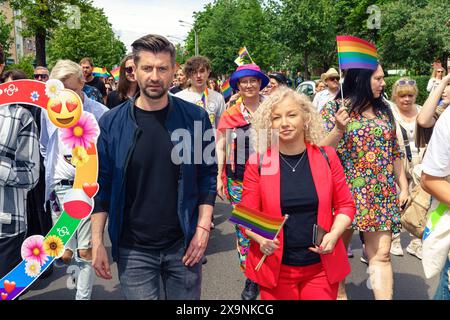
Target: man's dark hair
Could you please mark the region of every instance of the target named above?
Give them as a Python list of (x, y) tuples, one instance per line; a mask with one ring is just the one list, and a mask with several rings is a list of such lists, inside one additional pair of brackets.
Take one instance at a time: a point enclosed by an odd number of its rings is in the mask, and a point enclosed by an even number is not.
[(202, 67), (206, 68), (209, 72), (211, 69), (210, 61), (207, 57), (203, 56), (195, 56), (191, 58), (185, 63), (184, 70), (185, 75), (189, 78), (199, 69)]
[(5, 63), (5, 59), (4, 52), (2, 45), (0, 43), (0, 65), (4, 64)]
[(2, 83), (6, 81), (6, 79), (11, 78), (12, 81), (17, 80), (28, 79), (28, 77), (26, 73), (21, 70), (17, 69), (12, 69), (14, 70), (10, 70), (3, 73), (0, 80)]
[(84, 63), (90, 63), (88, 64), (92, 67), (94, 66), (92, 58), (86, 57), (82, 59), (81, 60), (79, 64), (80, 64), (80, 65)]
[(172, 65), (176, 65), (176, 50), (172, 43), (162, 36), (153, 34), (149, 34), (140, 38), (132, 43), (133, 52), (134, 60), (135, 64), (137, 65), (140, 59), (140, 51), (149, 51), (155, 54), (163, 52), (169, 53), (171, 57), (171, 61)]

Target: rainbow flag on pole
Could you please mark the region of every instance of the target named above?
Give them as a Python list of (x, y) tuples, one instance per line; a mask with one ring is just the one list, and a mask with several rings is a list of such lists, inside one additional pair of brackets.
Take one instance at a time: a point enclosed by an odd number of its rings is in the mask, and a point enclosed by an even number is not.
[(238, 57), (237, 57), (234, 62), (239, 66), (246, 64), (244, 58), (244, 57), (249, 56), (250, 60), (253, 62), (250, 56), (248, 51), (244, 45), (243, 49), (242, 47), (238, 53)]
[(379, 57), (375, 45), (362, 39), (356, 37), (350, 36), (337, 36), (337, 44), (339, 64), (342, 70), (347, 69), (353, 69), (357, 68), (364, 69), (376, 70), (378, 63), (378, 59)]
[(109, 75), (109, 74), (106, 68), (93, 67), (93, 76), (96, 77), (108, 77)]
[(232, 95), (232, 89), (230, 85), (230, 79), (228, 79), (222, 84), (221, 88), (222, 94), (224, 98), (225, 99), (226, 99)]
[(280, 217), (272, 217), (265, 214), (259, 211), (255, 210), (239, 205), (237, 205), (232, 212), (232, 216), (230, 217), (229, 221), (247, 228), (261, 236), (267, 239), (272, 240), (275, 238), (285, 219), (286, 218)]
[(117, 82), (119, 80), (120, 72), (120, 67), (121, 66), (117, 67), (112, 70), (111, 69), (111, 74)]

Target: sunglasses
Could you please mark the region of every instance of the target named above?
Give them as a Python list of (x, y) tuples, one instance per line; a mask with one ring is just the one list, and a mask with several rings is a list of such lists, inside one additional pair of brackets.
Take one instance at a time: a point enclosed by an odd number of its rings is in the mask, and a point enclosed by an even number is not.
[(438, 70), (437, 73), (443, 73), (443, 70)]
[(409, 85), (414, 86), (416, 85), (416, 81), (414, 80), (400, 80), (399, 82), (398, 80), (398, 85), (400, 86)]
[(125, 70), (125, 72), (129, 74), (133, 73), (133, 67), (126, 67)]
[(340, 79), (339, 77), (330, 77), (326, 80), (337, 81), (341, 80)]
[(49, 76), (45, 74), (34, 74), (33, 77), (34, 75), (34, 79), (36, 79), (36, 80), (41, 78), (42, 79), (47, 79)]

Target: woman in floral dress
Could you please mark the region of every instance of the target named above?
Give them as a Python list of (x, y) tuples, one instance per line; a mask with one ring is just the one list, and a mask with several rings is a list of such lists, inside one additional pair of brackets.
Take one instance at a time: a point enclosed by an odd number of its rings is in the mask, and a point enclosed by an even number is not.
[[(392, 299), (393, 291), (393, 273), (390, 258), (391, 234), (400, 231), (400, 209), (409, 199), (408, 185), (401, 160), (403, 156), (397, 141), (395, 129), (395, 122), (392, 112), (387, 104), (383, 100), (382, 94), (385, 85), (383, 69), (379, 64), (376, 70), (358, 69), (352, 69), (348, 70), (343, 86), (344, 104), (340, 98), (340, 92), (335, 100), (328, 103), (322, 110), (322, 116), (325, 121), (326, 128), (329, 133), (323, 144), (335, 147), (343, 165), (347, 181), (355, 200), (357, 211), (353, 223), (353, 228), (343, 235), (344, 242), (348, 245), (354, 229), (364, 232), (365, 246), (369, 261), (369, 273), (372, 287), (376, 299)], [(344, 282), (340, 289), (340, 298), (346, 299)], [(396, 182), (401, 189), (397, 191)]]

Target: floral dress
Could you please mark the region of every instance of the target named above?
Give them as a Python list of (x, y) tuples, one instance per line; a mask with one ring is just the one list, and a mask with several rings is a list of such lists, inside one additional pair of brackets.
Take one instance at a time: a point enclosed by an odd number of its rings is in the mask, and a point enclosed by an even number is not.
[[(390, 123), (388, 115), (377, 112), (375, 119), (369, 119), (352, 111), (350, 115), (351, 120), (343, 137), (338, 145), (337, 152), (343, 166), (348, 185), (353, 195), (357, 209), (353, 223), (353, 228), (363, 232), (390, 231), (396, 233), (401, 229), (397, 190), (395, 182), (394, 160), (404, 157), (399, 147), (394, 126)], [(321, 111), (327, 131), (331, 131), (335, 125), (335, 114), (340, 104), (339, 100), (328, 102)]]

